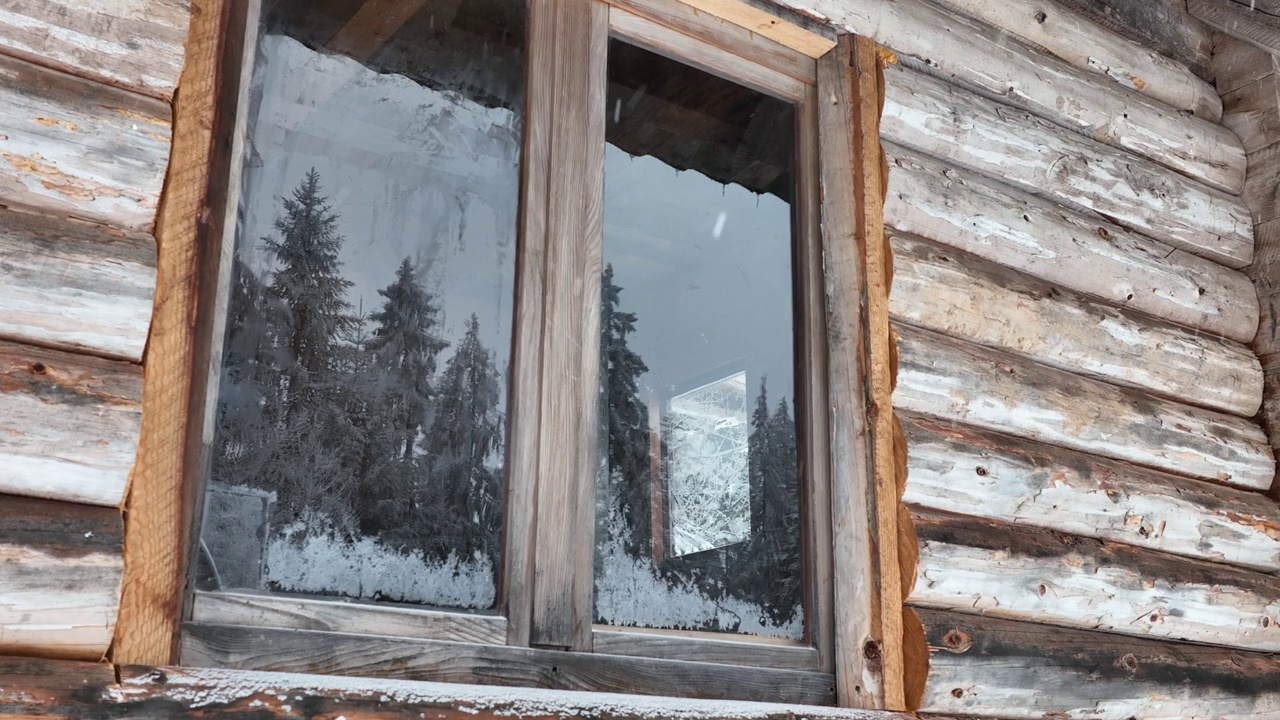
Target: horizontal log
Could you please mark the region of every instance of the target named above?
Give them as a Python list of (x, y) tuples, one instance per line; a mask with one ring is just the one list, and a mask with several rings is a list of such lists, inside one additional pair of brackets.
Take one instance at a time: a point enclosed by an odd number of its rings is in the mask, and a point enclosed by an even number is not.
[(1065, 207), (895, 144), (884, 144), (891, 167), (884, 222), (891, 227), (961, 249), (1054, 284), (1096, 297), (1116, 306), (1130, 308), (1176, 323), (1247, 343), (1258, 327), (1258, 302), (1251, 282), (1244, 274), (1122, 228), (1090, 214), (1071, 211)]
[(164, 102), (12, 58), (0, 57), (0, 182), (0, 204), (71, 216), (133, 230), (151, 229), (168, 161), (171, 134), (169, 105)]
[(1213, 80), (1211, 63), (1214, 46), (1209, 28), (1188, 13), (1185, 0), (1057, 0), (1095, 21), (1189, 67), (1198, 76), (1209, 81)]
[(112, 637), (119, 604), (119, 592), (123, 569), (123, 523), (119, 512), (113, 509), (11, 496), (0, 496), (0, 653), (25, 653), (49, 657), (96, 660), (104, 657)]
[[(639, 720), (643, 718), (700, 718), (706, 720), (794, 720), (799, 707), (768, 703), (649, 697), (528, 688), (500, 689), (453, 684), (187, 667), (165, 667), (121, 666), (117, 717), (136, 717), (146, 709), (168, 711), (164, 718), (227, 716), (253, 718), (297, 717), (300, 712), (308, 718), (377, 718), (381, 720), (418, 720), (423, 717), (444, 720), (517, 717), (527, 720), (562, 720), (585, 717), (601, 720)], [(802, 716), (811, 720), (912, 720), (908, 714), (829, 707), (804, 707)], [(217, 710), (211, 713), (209, 705), (216, 704)]]
[(1270, 575), (1047, 530), (911, 508), (919, 546), (916, 583), (908, 599), (909, 605), (1083, 629), (1095, 629), (1126, 635), (1149, 636), (1267, 652), (1280, 651), (1280, 582)]
[(276, 595), (227, 592), (196, 592), (193, 600), (191, 620), (199, 623), (299, 629), (395, 636), (409, 638), (504, 644), (507, 636), (507, 620), (498, 616), (442, 612), (407, 607), (319, 600)]
[(0, 48), (6, 53), (99, 81), (163, 98), (172, 96), (182, 66), (191, 3), (182, 0), (11, 0), (0, 11)]
[[(798, 5), (828, 18), (832, 24), (846, 31), (865, 35), (892, 49), (903, 63), (1000, 102), (990, 110), (1012, 106), (1055, 126), (1123, 151), (1122, 155), (1139, 157), (1223, 191), (1237, 193), (1244, 181), (1245, 157), (1239, 141), (1230, 131), (1205, 119), (1189, 115), (1031, 47), (1002, 31), (923, 0), (870, 0), (858, 3), (841, 0), (801, 0)], [(890, 92), (897, 81), (886, 74)]]
[(1237, 268), (1248, 264), (1253, 252), (1252, 220), (1246, 207), (1235, 197), (1204, 185), (1154, 163), (1057, 127), (1024, 111), (1003, 106), (924, 74), (895, 65), (885, 69), (886, 99), (880, 133), (889, 140), (1004, 181), (1022, 189), (1106, 216), (1119, 224), (1198, 255)]
[(112, 666), (105, 663), (80, 662), (42, 658), (0, 656), (0, 717), (13, 718), (42, 718), (46, 720), (83, 720), (107, 716), (104, 705), (113, 704), (111, 692), (116, 689), (116, 676)]
[(109, 506), (119, 506), (135, 456), (140, 427), (142, 374), (140, 366), (22, 345), (0, 342), (0, 492)]
[(1250, 421), (1153, 397), (1019, 359), (1011, 355), (899, 324), (899, 374), (893, 402), (896, 408), (1184, 475), (1202, 478), (1249, 489), (1264, 490), (1270, 486), (1275, 472), (1275, 461), (1263, 430)]
[(1001, 350), (1053, 367), (1180, 401), (1250, 418), (1256, 413), (1262, 402), (1262, 372), (1260, 362), (1247, 347), (1116, 308), (1020, 274), (973, 255), (896, 232), (890, 236), (896, 268), (889, 312), (895, 320)]
[(728, 699), (826, 705), (834, 702), (834, 681), (830, 674), (691, 662), (514, 647), (292, 630), (259, 629), (189, 623), (183, 626), (181, 652), (183, 665), (291, 672), (305, 671), (392, 679), (436, 681), (511, 686), (526, 686), (573, 691), (600, 691), (710, 699)]
[(150, 235), (129, 234), (48, 216), (0, 210), (0, 273), (6, 280), (0, 287), (0, 338), (141, 362), (150, 323), (156, 277), (156, 243)]
[(1125, 37), (1081, 14), (1050, 0), (941, 0), (946, 4), (1043, 49), (1077, 68), (1099, 74), (1178, 110), (1188, 111), (1210, 122), (1218, 122), (1222, 115), (1222, 101), (1213, 86), (1198, 77), (1185, 65), (1153, 52), (1145, 45)]
[(1235, 720), (1269, 720), (1280, 715), (1280, 658), (1217, 648), (1123, 637), (985, 617), (922, 609), (918, 611), (930, 650), (931, 662), (922, 708), (922, 712), (1037, 720), (1048, 718), (1088, 718), (1092, 720), (1132, 720), (1136, 718), (1231, 718)]
[(901, 414), (907, 440), (908, 470), (904, 502), (936, 510), (1049, 529), (1273, 573), (1280, 565), (1280, 505), (1255, 492), (1228, 488), (948, 422)]

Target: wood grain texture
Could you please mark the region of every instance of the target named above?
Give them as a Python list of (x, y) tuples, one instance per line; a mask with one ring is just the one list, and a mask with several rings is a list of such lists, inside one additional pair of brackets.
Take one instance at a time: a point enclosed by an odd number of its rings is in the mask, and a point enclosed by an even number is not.
[(1212, 53), (1213, 45), (1210, 28), (1188, 13), (1185, 0), (1058, 0), (1063, 4), (1107, 27), (1189, 67), (1200, 77), (1208, 81), (1213, 81)]
[(1265, 720), (1280, 714), (1280, 660), (1272, 656), (1186, 644), (1171, 643), (933, 610), (919, 610), (932, 656), (932, 668), (921, 709), (925, 712), (1035, 720), (1046, 718), (1096, 718), (1100, 720), (1129, 720), (1133, 718), (1223, 718)]
[(871, 425), (866, 407), (865, 334), (862, 299), (866, 291), (865, 263), (859, 241), (861, 163), (857, 162), (858, 102), (850, 60), (852, 40), (842, 38), (835, 49), (818, 61), (819, 127), (824, 280), (826, 296), (829, 407), (831, 454), (831, 505), (833, 536), (833, 598), (837, 610), (834, 627), (836, 692), (840, 706), (870, 709), (884, 706), (883, 665), (869, 661), (862, 648), (882, 640), (878, 619), (880, 606), (876, 556), (872, 544), (875, 537), (875, 502), (871, 447)]
[(1239, 136), (1247, 153), (1255, 153), (1280, 141), (1280, 75), (1272, 73), (1223, 94), (1222, 98), (1224, 109), (1222, 124)]
[(0, 287), (0, 338), (140, 362), (151, 319), (155, 281), (156, 251), (154, 239), (147, 235), (127, 233), (36, 214), (0, 210), (0, 274), (5, 278)]
[(736, 665), (754, 666), (786, 670), (821, 671), (818, 653), (815, 648), (796, 644), (737, 640), (719, 633), (683, 633), (597, 627), (593, 632), (593, 652), (601, 654)]
[(1022, 360), (1007, 354), (907, 326), (898, 326), (901, 365), (894, 403), (898, 409), (931, 416), (1192, 477), (1198, 477), (1248, 489), (1263, 490), (1271, 486), (1276, 464), (1262, 429), (1250, 421), (1163, 400)]
[(1001, 103), (993, 107), (1014, 107), (1043, 120), (1196, 179), (1219, 190), (1238, 192), (1245, 176), (1244, 154), (1238, 139), (1223, 127), (1173, 108), (1029, 46), (1006, 33), (924, 0), (874, 0), (854, 3), (841, 0), (803, 0), (797, 5), (828, 18), (835, 27), (868, 36), (893, 50), (901, 62)]
[(256, 670), (327, 673), (384, 678), (628, 693), (710, 699), (728, 699), (829, 705), (834, 699), (832, 680), (829, 674), (745, 667), (725, 667), (711, 664), (547, 650), (305, 631), (254, 629), (188, 623), (183, 629), (183, 664)]
[[(727, 21), (779, 44), (803, 53), (814, 59), (820, 58), (836, 44), (825, 32), (816, 32), (805, 24), (787, 21), (797, 18), (782, 19), (777, 12), (771, 12), (763, 7), (772, 4), (737, 0), (679, 0), (699, 11)], [(825, 18), (801, 11), (801, 16), (815, 20), (821, 25)], [(800, 9), (788, 4), (784, 9), (794, 11)]]
[(1187, 111), (1210, 122), (1218, 122), (1222, 116), (1222, 101), (1212, 85), (1199, 78), (1185, 65), (1157, 53), (1141, 43), (1130, 39), (1052, 0), (943, 0), (944, 4), (1011, 34), (1062, 59), (1077, 68), (1107, 77), (1123, 87), (1132, 89), (1178, 110)]
[(1250, 261), (1253, 250), (1252, 219), (1239, 199), (1199, 183), (1160, 166), (1050, 124), (1023, 111), (997, 105), (970, 92), (915, 71), (891, 65), (886, 71), (887, 102), (881, 126), (886, 139), (1001, 180), (1020, 188), (1079, 208), (1095, 211), (1124, 226), (1187, 251), (1238, 269)]
[[(343, 54), (363, 62), (375, 53), (417, 12), (424, 6), (426, 0), (365, 0), (350, 19), (329, 42), (326, 49), (332, 52)], [(445, 26), (446, 22), (441, 21), (441, 26)]]
[(121, 502), (138, 443), (141, 418), (141, 370), (135, 365), (0, 341), (0, 492), (116, 507)]
[(0, 653), (18, 653), (59, 658), (97, 660), (103, 657), (111, 640), (118, 607), (122, 564), (123, 527), (119, 513), (115, 509), (0, 495), (0, 609)]
[(1212, 36), (1214, 44), (1212, 62), (1214, 77), (1214, 84), (1220, 96), (1225, 95), (1241, 87), (1275, 72), (1277, 67), (1277, 57), (1269, 52), (1247, 42), (1223, 33), (1215, 31)]
[(1179, 401), (1247, 417), (1254, 416), (1262, 402), (1262, 367), (1253, 353), (1245, 346), (1158, 321), (1087, 298), (1073, 292), (1019, 274), (975, 256), (911, 236), (896, 233), (891, 236), (897, 271), (890, 310), (895, 320), (1014, 354), (1049, 366)]
[(506, 644), (506, 619), (497, 616), (433, 611), (405, 607), (309, 599), (276, 595), (224, 592), (196, 592), (190, 620), (200, 623), (339, 632), (461, 642)]
[(133, 230), (148, 230), (152, 227), (170, 148), (170, 111), (166, 103), (16, 59), (0, 56), (0, 191), (0, 204), (71, 216)]
[(104, 663), (80, 662), (22, 657), (0, 656), (0, 716), (8, 718), (42, 718), (48, 720), (83, 720), (108, 714), (102, 706), (110, 701), (110, 692), (117, 682), (113, 667)]
[(907, 602), (916, 606), (1129, 635), (1148, 636), (1268, 652), (1280, 651), (1280, 582), (1273, 576), (1038, 528), (1024, 527), (912, 508), (921, 547), (916, 587)]
[(200, 249), (217, 252), (207, 236), (208, 204), (214, 130), (221, 87), (219, 66), (223, 37), (230, 18), (225, 0), (195, 0), (192, 4), (192, 21), (175, 109), (174, 150), (156, 230), (159, 252), (155, 310), (145, 362), (144, 413), (136, 467), (131, 476), (126, 521), (125, 574), (113, 659), (119, 663), (166, 664), (175, 659), (179, 609), (185, 578), (193, 495), (197, 484), (187, 481), (188, 443), (199, 444), (200, 432), (190, 432), (195, 367), (197, 300), (201, 295)]
[(1038, 527), (1271, 573), (1280, 565), (1280, 507), (1258, 493), (1232, 489), (949, 422), (937, 421), (919, 415), (905, 418), (910, 470), (904, 501), (922, 507), (1020, 525)]
[(1228, 0), (1187, 0), (1187, 7), (1190, 13), (1211, 28), (1241, 39), (1269, 52), (1280, 52), (1280, 18)]
[[(1280, 172), (1280, 143), (1275, 143), (1249, 155), (1250, 164), (1248, 177), (1242, 193), (1242, 198), (1251, 211), (1256, 224), (1262, 224), (1280, 217)], [(1280, 113), (1280, 97), (1276, 97), (1272, 112)], [(1258, 243), (1260, 247), (1265, 245), (1259, 232)], [(1261, 247), (1255, 253), (1255, 261), (1262, 251)]]
[(10, 0), (0, 11), (0, 51), (94, 80), (162, 98), (172, 97), (182, 65), (184, 44), (189, 22), (189, 3), (182, 0)]
[(1091, 214), (1076, 211), (898, 145), (885, 144), (892, 169), (885, 211), (888, 226), (951, 246), (1059, 286), (1092, 296), (1115, 306), (1129, 308), (1182, 325), (1247, 343), (1258, 327), (1258, 302), (1247, 275), (1127, 230)]

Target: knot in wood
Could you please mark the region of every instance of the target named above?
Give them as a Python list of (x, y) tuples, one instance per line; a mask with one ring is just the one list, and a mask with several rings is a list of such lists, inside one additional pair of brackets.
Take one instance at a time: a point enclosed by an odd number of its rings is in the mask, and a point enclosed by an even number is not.
[(881, 651), (880, 644), (874, 640), (867, 640), (864, 644), (864, 657), (869, 660), (876, 661), (881, 657)]
[(36, 374), (44, 374), (47, 370), (46, 366), (42, 363), (37, 361), (32, 363), (30, 367), (31, 371)]
[(962, 653), (966, 651), (971, 647), (972, 641), (970, 637), (965, 633), (957, 629), (952, 629), (943, 637), (943, 641), (949, 651), (955, 653)]
[(1139, 666), (1138, 660), (1134, 654), (1128, 653), (1120, 658), (1117, 662), (1117, 665), (1131, 673), (1136, 672)]

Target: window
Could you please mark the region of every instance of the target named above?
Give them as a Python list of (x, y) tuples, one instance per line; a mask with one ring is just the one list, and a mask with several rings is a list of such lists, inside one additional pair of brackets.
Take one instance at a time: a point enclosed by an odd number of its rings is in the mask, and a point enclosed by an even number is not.
[[(183, 663), (816, 704), (850, 703), (836, 676), (863, 665), (863, 636), (841, 642), (836, 599), (876, 593), (861, 579), (841, 580), (833, 546), (872, 556), (870, 538), (833, 523), (833, 498), (868, 493), (867, 471), (832, 462), (833, 435), (860, 436), (828, 402), (832, 368), (859, 364), (849, 343), (828, 345), (828, 322), (861, 322), (827, 305), (834, 276), (825, 272), (821, 236), (852, 237), (838, 213), (819, 223), (817, 61), (675, 0), (420, 0), (280, 0), (248, 15), (239, 102), (229, 111), (231, 167), (215, 326), (199, 530), (182, 651)], [(839, 614), (871, 615), (861, 600)]]

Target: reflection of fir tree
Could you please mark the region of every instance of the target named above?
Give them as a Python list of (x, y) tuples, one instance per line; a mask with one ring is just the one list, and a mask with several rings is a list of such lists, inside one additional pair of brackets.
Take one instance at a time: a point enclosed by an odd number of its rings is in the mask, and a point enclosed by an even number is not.
[(498, 561), (501, 509), (500, 476), (487, 462), (499, 451), (502, 440), (502, 420), (499, 408), (499, 377), (489, 352), (480, 342), (478, 318), (473, 314), (468, 320), (466, 334), (446, 366), (440, 380), (434, 422), (427, 440), (426, 463), (430, 470), (429, 491), (438, 511), (432, 514), (437, 525), (430, 534), (430, 541), (422, 544), (424, 550), (442, 559), (452, 551), (465, 558), (478, 552)]
[(612, 265), (607, 265), (602, 278), (601, 345), (601, 371), (604, 381), (600, 401), (600, 434), (608, 460), (608, 473), (601, 493), (608, 505), (599, 506), (597, 523), (607, 525), (610, 514), (616, 514), (631, 531), (627, 544), (627, 551), (636, 557), (650, 554), (651, 538), (650, 462), (649, 447), (648, 407), (640, 398), (638, 380), (648, 369), (639, 355), (628, 347), (627, 338), (635, 330), (636, 314), (619, 310), (621, 287), (615, 284)]

